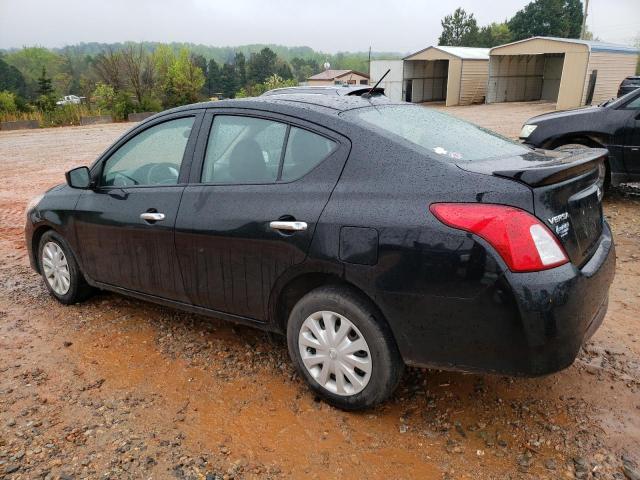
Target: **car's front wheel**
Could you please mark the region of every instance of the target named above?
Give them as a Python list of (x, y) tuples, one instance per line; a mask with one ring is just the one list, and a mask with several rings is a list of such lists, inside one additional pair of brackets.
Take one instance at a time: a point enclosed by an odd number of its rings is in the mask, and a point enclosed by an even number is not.
[(403, 363), (392, 335), (376, 310), (366, 299), (351, 289), (338, 286), (329, 286), (316, 289), (304, 296), (295, 306), (291, 312), (287, 328), (289, 353), (298, 371), (321, 397), (334, 406), (349, 410), (368, 408), (387, 399), (398, 385), (403, 369)]
[(587, 145), (580, 143), (568, 143), (561, 145), (557, 146), (554, 150), (565, 151), (579, 150), (583, 149), (592, 148)]
[(71, 251), (64, 239), (54, 231), (47, 231), (40, 240), (38, 249), (40, 270), (47, 288), (51, 295), (63, 304), (72, 304), (83, 300), (91, 294), (91, 288), (86, 282)]
[[(571, 151), (585, 149), (590, 148), (594, 148), (584, 143), (566, 143), (568, 144), (559, 145), (554, 148), (554, 150), (563, 151)], [(611, 186), (611, 176), (610, 169), (608, 161), (605, 161), (604, 167), (605, 169), (603, 176), (601, 185), (600, 185), (603, 190), (608, 190)]]

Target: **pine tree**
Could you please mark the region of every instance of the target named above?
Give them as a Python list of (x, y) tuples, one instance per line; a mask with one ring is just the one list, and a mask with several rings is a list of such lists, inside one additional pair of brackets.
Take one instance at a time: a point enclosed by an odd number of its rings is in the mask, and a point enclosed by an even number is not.
[(293, 79), (293, 73), (291, 68), (289, 64), (283, 61), (278, 61), (277, 64), (275, 73), (282, 79), (284, 80), (288, 80)]
[(246, 60), (244, 55), (241, 51), (235, 54), (234, 64), (235, 63), (236, 74), (237, 82), (239, 87), (245, 87), (247, 82), (246, 64)]
[(237, 82), (235, 66), (229, 63), (225, 63), (222, 68), (221, 75), (220, 83), (221, 89), (222, 94), (227, 98), (234, 98), (238, 87)]
[(266, 79), (275, 73), (276, 69), (277, 54), (267, 47), (265, 47), (258, 53), (251, 54), (248, 64), (248, 74), (247, 72), (248, 80), (252, 83), (264, 83)]
[(207, 81), (208, 97), (221, 93), (221, 75), (220, 68), (216, 62), (213, 58), (209, 60), (207, 71)]
[(52, 82), (51, 78), (48, 78), (46, 74), (46, 69), (43, 65), (41, 76), (37, 79), (38, 87), (38, 94), (44, 96), (50, 96), (53, 92)]

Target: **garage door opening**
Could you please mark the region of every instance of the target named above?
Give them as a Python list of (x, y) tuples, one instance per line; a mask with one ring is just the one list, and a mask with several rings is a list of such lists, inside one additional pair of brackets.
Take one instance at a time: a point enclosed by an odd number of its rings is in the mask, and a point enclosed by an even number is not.
[(449, 67), (449, 60), (415, 60), (405, 62), (405, 100), (416, 103), (431, 102), (444, 102), (447, 97), (447, 87)]
[(557, 102), (564, 64), (564, 53), (548, 53), (546, 54), (524, 55), (491, 55), (489, 67), (489, 82), (487, 96), (487, 103), (532, 101)]

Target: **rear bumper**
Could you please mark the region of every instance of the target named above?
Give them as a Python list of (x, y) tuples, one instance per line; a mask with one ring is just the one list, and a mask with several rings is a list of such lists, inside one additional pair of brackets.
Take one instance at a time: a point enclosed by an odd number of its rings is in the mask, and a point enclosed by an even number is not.
[(599, 328), (607, 312), (609, 291), (615, 272), (616, 255), (610, 227), (605, 223), (600, 242), (595, 252), (589, 260), (580, 270), (570, 263), (545, 272), (518, 274), (509, 274), (509, 280), (519, 311), (522, 324), (522, 355), (512, 353), (515, 372), (527, 375), (542, 375), (560, 370), (572, 364), (584, 342)]
[(413, 299), (413, 306), (404, 305), (404, 311), (421, 312), (421, 322), (414, 316), (399, 329), (399, 322), (390, 322), (406, 364), (454, 370), (488, 372), (524, 376), (538, 376), (555, 372), (572, 365), (582, 345), (599, 327), (607, 311), (609, 289), (615, 273), (615, 250), (609, 226), (605, 223), (600, 242), (594, 254), (580, 270), (570, 263), (544, 272), (520, 273), (507, 272), (481, 296), (470, 299), (441, 299), (435, 304), (432, 299)]

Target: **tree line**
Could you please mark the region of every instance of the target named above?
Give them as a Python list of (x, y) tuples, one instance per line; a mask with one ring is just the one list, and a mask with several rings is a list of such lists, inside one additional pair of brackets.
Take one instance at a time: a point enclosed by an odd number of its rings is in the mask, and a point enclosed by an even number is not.
[[(235, 49), (188, 44), (136, 43), (129, 42), (114, 44), (82, 44), (56, 49), (32, 47), (0, 52), (0, 113), (42, 111), (51, 115), (60, 110), (55, 101), (64, 95), (74, 94), (90, 100), (89, 106), (112, 114), (117, 118), (125, 118), (130, 113), (138, 111), (154, 111), (213, 98), (259, 95), (269, 88), (294, 85), (321, 71), (323, 62), (329, 61), (333, 68), (367, 70), (367, 52), (328, 54), (313, 51), (307, 47), (292, 47), (246, 46)], [(282, 56), (275, 52), (284, 52)]]
[[(496, 22), (480, 27), (473, 13), (469, 13), (458, 7), (452, 14), (445, 16), (441, 22), (442, 32), (438, 40), (439, 45), (474, 47), (483, 47), (487, 48), (536, 36), (544, 36), (568, 38), (580, 38), (583, 15), (583, 5), (581, 0), (533, 0), (511, 18), (501, 22)], [(592, 38), (591, 34), (587, 32), (586, 38)]]

